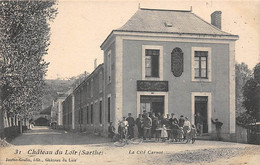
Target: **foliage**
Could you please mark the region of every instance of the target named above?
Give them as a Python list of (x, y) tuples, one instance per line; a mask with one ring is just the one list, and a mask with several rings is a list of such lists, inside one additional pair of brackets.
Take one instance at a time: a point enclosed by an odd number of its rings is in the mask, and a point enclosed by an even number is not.
[[(254, 77), (252, 78), (247, 81), (243, 88), (243, 94), (244, 98), (243, 105), (246, 109), (248, 114), (255, 119), (257, 119), (257, 117), (259, 114), (259, 110), (260, 90), (260, 85), (258, 81), (260, 77), (258, 77), (260, 72), (260, 63), (259, 63), (255, 66), (254, 71)], [(259, 118), (258, 119), (259, 121)]]
[(252, 72), (248, 67), (248, 65), (242, 62), (241, 64), (237, 63), (236, 63), (235, 67), (235, 71), (236, 77), (235, 76), (236, 88), (235, 86), (236, 92), (236, 116), (238, 116), (247, 110), (243, 107), (243, 99), (244, 101), (243, 92), (243, 87), (246, 83), (251, 77)]
[(52, 101), (56, 99), (58, 95), (57, 92), (62, 92), (66, 93), (70, 88), (74, 82), (75, 81), (67, 80), (60, 80), (58, 79), (48, 80), (46, 78), (45, 83), (45, 84), (43, 88), (42, 106), (42, 109), (44, 109), (48, 107), (50, 105), (52, 105)]
[(47, 54), (48, 47), (50, 43), (50, 27), (49, 22), (53, 20), (57, 14), (57, 9), (55, 6), (56, 2), (53, 0), (45, 1), (4, 1), (0, 2), (0, 55), (2, 56), (1, 71), (2, 77), (1, 86), (3, 86), (3, 109), (9, 113), (18, 114), (22, 116), (30, 115), (34, 111), (40, 110), (42, 91), (44, 83), (43, 79), (47, 70), (48, 63), (43, 60), (43, 56)]

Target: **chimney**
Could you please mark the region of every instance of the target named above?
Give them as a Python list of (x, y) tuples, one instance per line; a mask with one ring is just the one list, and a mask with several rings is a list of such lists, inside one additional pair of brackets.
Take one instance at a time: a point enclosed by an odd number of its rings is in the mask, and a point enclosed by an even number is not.
[(220, 11), (216, 11), (212, 13), (211, 16), (211, 24), (220, 29), (221, 29), (221, 16), (222, 12)]
[(95, 58), (94, 61), (94, 69), (96, 69), (97, 65), (97, 58)]

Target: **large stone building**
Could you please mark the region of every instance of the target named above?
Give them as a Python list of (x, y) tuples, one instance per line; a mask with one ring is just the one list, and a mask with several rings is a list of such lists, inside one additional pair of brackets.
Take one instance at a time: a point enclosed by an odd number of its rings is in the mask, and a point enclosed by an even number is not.
[(63, 115), (69, 116), (66, 128), (85, 130), (88, 131), (97, 131), (106, 134), (109, 121), (112, 121), (116, 127), (119, 120), (130, 112), (136, 117), (145, 110), (166, 115), (174, 112), (177, 116), (183, 115), (189, 118), (194, 125), (195, 121), (195, 114), (199, 113), (205, 118), (203, 133), (211, 135), (215, 134), (215, 128), (211, 121), (211, 118), (217, 118), (224, 123), (222, 129), (222, 137), (229, 139), (235, 132), (235, 42), (239, 36), (230, 34), (221, 30), (221, 12), (217, 11), (211, 14), (212, 24), (205, 21), (190, 11), (149, 9), (140, 8), (121, 28), (112, 31), (102, 44), (101, 48), (104, 52), (104, 64), (99, 66), (93, 73), (72, 92), (63, 103), (67, 110)]

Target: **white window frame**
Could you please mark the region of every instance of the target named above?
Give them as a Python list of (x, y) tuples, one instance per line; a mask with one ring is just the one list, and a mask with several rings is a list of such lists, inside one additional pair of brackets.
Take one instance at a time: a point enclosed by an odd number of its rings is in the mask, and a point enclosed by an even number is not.
[(111, 62), (112, 64), (111, 59), (111, 50), (109, 50), (107, 54), (107, 68), (106, 66), (107, 70), (107, 84), (110, 84), (111, 82)]
[[(199, 82), (211, 82), (212, 80), (212, 75), (211, 77), (212, 72), (211, 57), (212, 59), (211, 55), (212, 56), (211, 54), (212, 50), (211, 52), (211, 47), (192, 47), (191, 52), (191, 80), (195, 82), (201, 81)], [(208, 52), (207, 63), (207, 74), (208, 78), (195, 78), (195, 69), (194, 71), (195, 65), (195, 60), (194, 62), (195, 56), (195, 51), (206, 51)]]
[(212, 114), (212, 108), (213, 110), (212, 103), (212, 96), (211, 92), (192, 92), (191, 95), (191, 115), (192, 115), (191, 119), (191, 123), (194, 124), (195, 124), (195, 97), (198, 96), (206, 96), (208, 97), (207, 108), (207, 115), (208, 129), (208, 133), (212, 133), (212, 120), (211, 122)]
[[(142, 80), (163, 80), (163, 46), (155, 45), (142, 45)], [(145, 50), (147, 49), (155, 49), (160, 50), (159, 59), (159, 77), (146, 77), (145, 74), (146, 73), (145, 70)]]

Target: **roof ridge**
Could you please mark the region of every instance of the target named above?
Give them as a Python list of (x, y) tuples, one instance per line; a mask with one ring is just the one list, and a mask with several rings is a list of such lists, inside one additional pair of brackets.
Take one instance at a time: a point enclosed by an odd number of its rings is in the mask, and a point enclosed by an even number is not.
[(203, 19), (199, 16), (194, 13), (191, 12), (191, 14), (192, 14), (198, 18), (212, 27), (217, 30), (221, 32), (225, 33), (229, 35), (233, 35), (233, 34), (225, 32), (226, 31), (223, 31), (220, 29), (211, 24)]
[(191, 12), (191, 10), (178, 10), (164, 9), (158, 9), (144, 8), (140, 8), (140, 10), (147, 10), (160, 11), (168, 11), (181, 12)]

